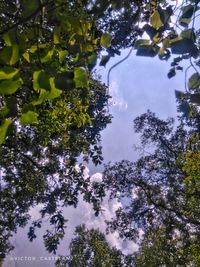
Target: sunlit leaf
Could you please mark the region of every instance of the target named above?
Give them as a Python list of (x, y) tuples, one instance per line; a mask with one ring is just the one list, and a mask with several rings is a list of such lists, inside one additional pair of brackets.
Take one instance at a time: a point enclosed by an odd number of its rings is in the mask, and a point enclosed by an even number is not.
[(31, 102), (31, 104), (35, 106), (38, 105), (42, 104), (48, 97), (49, 91), (43, 90), (45, 89), (40, 89), (40, 93), (38, 99)]
[(0, 80), (5, 79), (3, 80), (7, 79), (11, 79), (17, 74), (18, 74), (19, 71), (20, 70), (12, 67), (4, 66), (6, 67), (0, 68)]
[(62, 63), (65, 58), (68, 54), (67, 50), (62, 50), (58, 52), (59, 60), (60, 63)]
[(30, 57), (28, 52), (26, 52), (22, 55), (27, 62), (30, 63)]
[(86, 72), (83, 68), (76, 68), (74, 72), (74, 80), (76, 84), (76, 87), (87, 87), (88, 85), (88, 76)]
[(39, 91), (41, 89), (50, 90), (51, 88), (49, 80), (49, 77), (50, 79), (49, 75), (44, 72), (44, 70), (38, 70), (40, 71), (35, 71), (33, 74), (33, 88), (37, 91)]
[(102, 47), (107, 48), (111, 46), (112, 36), (110, 34), (106, 33), (104, 33), (101, 37), (101, 38), (100, 42)]
[(37, 113), (32, 111), (28, 111), (28, 112), (22, 114), (20, 118), (20, 120), (21, 124), (26, 125), (33, 124), (37, 124), (38, 122), (38, 115)]
[(183, 31), (182, 31), (180, 35), (183, 39), (185, 39), (183, 38), (189, 39), (194, 42), (195, 42), (196, 38), (196, 37), (195, 33), (193, 29), (188, 29)]
[(4, 48), (0, 53), (0, 59), (4, 61), (6, 64), (10, 65), (14, 65), (19, 59), (19, 49), (18, 45), (14, 45), (12, 46), (4, 47)]
[(54, 44), (59, 44), (60, 42), (60, 31), (61, 31), (60, 27), (55, 27), (53, 32), (53, 36)]
[(63, 91), (58, 89), (55, 87), (55, 83), (54, 78), (50, 78), (50, 83), (51, 89), (48, 96), (48, 99), (53, 99), (59, 97), (63, 92)]
[(54, 78), (50, 78), (49, 80), (51, 88), (50, 91), (48, 91), (44, 89), (40, 89), (40, 93), (38, 99), (31, 102), (31, 104), (35, 106), (38, 105), (42, 104), (44, 101), (48, 99), (51, 100), (60, 96), (63, 92), (63, 91), (56, 88), (55, 85)]
[(148, 46), (150, 43), (151, 42), (147, 39), (140, 39), (136, 41), (134, 46), (136, 49), (140, 47), (141, 46)]
[(3, 108), (1, 108), (0, 112), (0, 116), (4, 118), (7, 114), (8, 116), (9, 110), (9, 109), (6, 104)]
[(155, 10), (150, 19), (150, 22), (153, 28), (158, 29), (163, 26), (163, 22), (162, 22), (160, 14), (158, 10)]
[(47, 44), (45, 42), (44, 44), (40, 44), (31, 46), (29, 50), (31, 53), (35, 53), (38, 49), (41, 49), (46, 48)]
[(6, 95), (10, 95), (16, 92), (20, 87), (23, 83), (22, 79), (18, 79), (20, 80), (4, 80), (0, 82), (0, 92), (1, 96), (2, 94)]
[(13, 121), (9, 118), (7, 119), (1, 124), (0, 129), (0, 144), (4, 143), (6, 136), (8, 128), (12, 122)]
[(53, 56), (54, 50), (52, 49), (53, 50), (48, 50), (48, 49), (42, 53), (40, 59), (41, 63), (45, 63), (51, 60), (52, 56)]
[(11, 30), (11, 31), (4, 33), (2, 37), (5, 42), (5, 43), (7, 46), (11, 46), (17, 44), (16, 33), (14, 30)]
[(200, 75), (199, 73), (195, 73), (189, 78), (188, 83), (188, 88), (191, 90), (196, 89), (200, 87)]

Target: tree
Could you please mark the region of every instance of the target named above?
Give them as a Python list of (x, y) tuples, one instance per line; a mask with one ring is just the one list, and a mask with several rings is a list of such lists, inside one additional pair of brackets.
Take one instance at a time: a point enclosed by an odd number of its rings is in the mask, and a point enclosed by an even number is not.
[[(128, 161), (124, 161), (107, 166), (104, 173), (104, 183), (111, 192), (111, 197), (125, 198), (128, 204), (116, 211), (116, 218), (108, 223), (108, 229), (112, 231), (118, 230), (121, 236), (133, 240), (139, 244), (139, 251), (135, 255), (136, 266), (178, 266), (189, 266), (189, 264), (195, 264), (191, 266), (198, 266), (199, 258), (200, 211), (199, 192), (199, 133), (192, 129), (185, 126), (183, 120), (174, 132), (173, 129), (173, 120), (169, 119), (166, 121), (158, 119), (153, 112), (148, 111), (147, 113), (142, 115), (135, 119), (134, 124), (135, 131), (141, 134), (141, 143), (143, 147), (142, 152), (145, 154), (134, 163)], [(151, 261), (149, 258), (153, 250), (155, 254), (151, 256)], [(150, 145), (152, 151), (147, 151)]]
[[(66, 219), (62, 214), (60, 206), (77, 205), (79, 194), (83, 194), (85, 200), (93, 204), (96, 214), (98, 214), (100, 207), (100, 201), (104, 194), (102, 190), (97, 192), (89, 180), (84, 178), (82, 164), (77, 168), (77, 158), (83, 155), (84, 160), (92, 159), (95, 164), (101, 163), (103, 159), (101, 154), (100, 133), (110, 121), (111, 117), (108, 112), (107, 107), (108, 96), (106, 86), (99, 81), (95, 74), (94, 69), (98, 58), (102, 59), (100, 64), (105, 65), (105, 59), (101, 54), (101, 50), (108, 51), (109, 57), (119, 53), (118, 49), (123, 38), (119, 39), (115, 22), (125, 17), (126, 10), (119, 15), (119, 9), (123, 9), (125, 4), (132, 12), (128, 14), (132, 19), (137, 20), (138, 16), (136, 0), (130, 3), (125, 1), (123, 5), (115, 6), (113, 1), (106, 3), (96, 1), (34, 0), (30, 2), (26, 1), (1, 1), (0, 6), (0, 144), (1, 197), (0, 234), (1, 258), (12, 248), (8, 238), (16, 231), (19, 226), (25, 226), (29, 219), (29, 209), (39, 204), (43, 204), (40, 217), (50, 216), (50, 222), (54, 227), (54, 234), (48, 230), (44, 236), (46, 246), (49, 251), (55, 253), (59, 240), (64, 234), (64, 226)], [(33, 223), (28, 234), (31, 241), (35, 238), (35, 228), (41, 227), (41, 219)], [(132, 32), (128, 31), (125, 36), (135, 36), (138, 31)], [(113, 39), (111, 35), (108, 31), (112, 31)]]
[[(47, 216), (53, 216), (57, 214), (62, 205), (66, 206), (71, 205), (76, 207), (78, 200), (78, 195), (83, 193), (86, 201), (93, 202), (96, 211), (98, 214), (99, 205), (89, 188), (90, 184), (89, 179), (85, 179), (83, 174), (84, 166), (77, 167), (77, 159), (83, 152), (86, 160), (91, 157), (96, 165), (102, 161), (100, 142), (100, 132), (106, 125), (110, 121), (110, 117), (107, 113), (107, 97), (105, 93), (105, 88), (97, 82), (95, 82), (91, 91), (92, 98), (88, 110), (88, 115), (84, 113), (83, 106), (77, 106), (78, 102), (74, 102), (74, 108), (68, 109), (64, 106), (65, 102), (57, 99), (53, 107), (48, 103), (44, 109), (40, 111), (40, 121), (36, 127), (28, 126), (21, 128), (19, 132), (11, 131), (6, 141), (0, 148), (1, 180), (1, 238), (1, 252), (4, 253), (9, 249), (8, 242), (8, 237), (20, 226), (24, 226), (27, 222), (29, 218), (28, 212), (30, 208), (42, 202), (44, 206), (41, 212), (42, 217)], [(35, 235), (30, 233), (31, 241)], [(75, 91), (72, 99), (75, 100)], [(37, 224), (33, 224), (39, 227), (41, 223)], [(71, 114), (71, 122), (68, 121)], [(85, 120), (84, 124), (81, 120)], [(91, 99), (87, 98), (88, 102)]]
[[(196, 120), (190, 123), (198, 123), (199, 86), (198, 60), (199, 54), (199, 33), (193, 28), (198, 9), (199, 1), (193, 0), (185, 2), (180, 6), (163, 1), (120, 1), (64, 0), (50, 0), (14, 1), (1, 1), (0, 6), (0, 148), (1, 160), (0, 164), (1, 174), (1, 212), (0, 219), (2, 223), (0, 227), (1, 234), (2, 258), (11, 248), (8, 242), (8, 237), (20, 226), (27, 224), (29, 208), (41, 203), (45, 206), (41, 211), (42, 216), (50, 216), (51, 224), (55, 226), (55, 235), (48, 231), (44, 236), (47, 250), (55, 252), (59, 239), (64, 235), (64, 219), (58, 205), (77, 205), (79, 193), (83, 193), (85, 201), (92, 202), (97, 215), (100, 208), (100, 200), (105, 195), (103, 184), (98, 188), (83, 178), (83, 167), (76, 168), (77, 158), (81, 155), (87, 160), (92, 159), (96, 165), (102, 161), (100, 138), (100, 132), (111, 120), (106, 108), (108, 98), (105, 85), (101, 84), (95, 77), (94, 69), (99, 59), (101, 66), (105, 66), (110, 58), (120, 53), (120, 49), (134, 46), (137, 51), (137, 55), (150, 56), (158, 55), (162, 59), (168, 59), (171, 54), (177, 54), (181, 56), (174, 59), (168, 78), (173, 76), (177, 70), (181, 70), (180, 62), (185, 59), (189, 59), (191, 67), (195, 69), (195, 73), (188, 80), (188, 91), (184, 93), (177, 92), (181, 103), (180, 109), (187, 110), (186, 114), (195, 113)], [(29, 233), (30, 241), (35, 237), (34, 229), (42, 224), (34, 221)], [(190, 161), (191, 155), (186, 153), (182, 158), (186, 158), (185, 172), (190, 169)], [(182, 10), (179, 17), (174, 26), (170, 21), (176, 13), (177, 8)], [(150, 36), (148, 40), (136, 40), (144, 31)], [(141, 22), (145, 22), (145, 26), (140, 28)], [(184, 29), (178, 30), (181, 25)]]
[(115, 248), (110, 246), (106, 240), (105, 235), (98, 230), (93, 229), (89, 230), (84, 226), (86, 225), (81, 225), (76, 228), (75, 232), (75, 236), (72, 240), (70, 244), (70, 255), (66, 257), (61, 257), (57, 260), (56, 265), (58, 267), (70, 266), (77, 267), (81, 266), (82, 267), (125, 267), (131, 266), (131, 258), (127, 256), (123, 255), (123, 253)]
[(168, 60), (172, 57), (171, 67), (168, 74), (168, 78), (175, 76), (177, 71), (183, 71), (182, 62), (186, 61), (188, 62), (188, 66), (185, 71), (185, 88), (181, 91), (176, 91), (176, 96), (180, 103), (179, 107), (180, 111), (184, 112), (186, 116), (190, 116), (193, 113), (199, 113), (197, 106), (200, 104), (200, 96), (199, 92), (200, 88), (199, 63), (199, 50), (200, 48), (198, 22), (199, 12), (199, 0), (189, 0), (180, 2), (176, 1), (154, 1), (150, 1), (144, 6), (143, 13), (147, 15), (144, 20), (146, 22), (142, 29), (146, 35), (145, 36), (145, 40), (143, 37), (138, 39), (135, 43), (136, 55), (140, 56), (153, 57), (158, 56), (160, 60)]

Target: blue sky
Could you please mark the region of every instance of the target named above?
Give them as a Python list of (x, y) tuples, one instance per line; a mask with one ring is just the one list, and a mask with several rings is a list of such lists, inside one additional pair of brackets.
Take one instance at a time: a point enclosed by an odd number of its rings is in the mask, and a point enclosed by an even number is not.
[[(134, 118), (145, 112), (149, 109), (164, 119), (168, 117), (176, 117), (176, 103), (174, 91), (177, 90), (184, 90), (184, 73), (180, 72), (176, 76), (171, 79), (167, 79), (167, 74), (170, 67), (170, 62), (162, 61), (156, 58), (137, 57), (133, 52), (129, 58), (112, 70), (110, 77), (110, 85), (109, 92), (114, 98), (110, 101), (114, 104), (110, 107), (110, 111), (113, 116), (112, 123), (103, 131), (102, 136), (103, 154), (105, 163), (109, 161), (118, 161), (122, 159), (135, 160), (138, 154), (134, 151), (133, 146), (135, 144), (137, 145), (139, 141), (138, 137), (133, 130), (133, 122)], [(107, 64), (106, 69), (101, 68), (99, 72), (102, 76), (103, 81), (107, 81), (107, 73), (110, 67), (129, 52), (127, 50), (122, 53), (121, 58), (117, 57)], [(95, 172), (96, 169), (91, 166), (92, 172)], [(102, 170), (101, 165), (97, 170)]]
[[(113, 104), (110, 108), (113, 118), (112, 122), (102, 133), (102, 141), (104, 162), (113, 161), (118, 161), (122, 159), (126, 159), (134, 161), (139, 155), (134, 151), (133, 146), (139, 144), (138, 136), (133, 131), (133, 119), (137, 116), (145, 112), (149, 109), (154, 112), (162, 118), (166, 118), (170, 116), (176, 117), (176, 107), (174, 89), (184, 90), (184, 73), (179, 72), (176, 77), (169, 80), (167, 77), (167, 73), (170, 67), (170, 63), (160, 61), (155, 58), (151, 58), (136, 57), (133, 53), (126, 61), (119, 65), (111, 72), (109, 93), (113, 96), (112, 102)], [(120, 204), (115, 201), (110, 203), (107, 199), (104, 203), (104, 213), (100, 218), (95, 218), (90, 207), (81, 201), (76, 210), (70, 208), (65, 211), (66, 216), (69, 220), (65, 239), (58, 252), (66, 256), (69, 243), (75, 226), (81, 223), (85, 223), (92, 227), (98, 227), (103, 231), (105, 228), (104, 219), (114, 215), (114, 211)], [(14, 244), (16, 248), (7, 258), (6, 267), (17, 266), (23, 267), (24, 266), (53, 266), (53, 261), (10, 261), (10, 257), (33, 256), (39, 257), (48, 255), (45, 250), (42, 243), (42, 234), (40, 231), (37, 239), (31, 244), (27, 239), (27, 228), (24, 230), (20, 230), (17, 235), (13, 238)], [(108, 238), (111, 244), (123, 249), (126, 252), (130, 252), (134, 247), (132, 243), (124, 243), (119, 240), (116, 235), (112, 235)], [(99, 73), (104, 81), (106, 81), (107, 72), (110, 67), (126, 55), (129, 51), (124, 51), (120, 57), (113, 58), (108, 64), (106, 69), (100, 68)], [(87, 172), (94, 173), (102, 171), (102, 165), (96, 168), (90, 163)], [(33, 210), (32, 213), (35, 218), (37, 215), (37, 210)], [(101, 173), (96, 176), (101, 177)]]

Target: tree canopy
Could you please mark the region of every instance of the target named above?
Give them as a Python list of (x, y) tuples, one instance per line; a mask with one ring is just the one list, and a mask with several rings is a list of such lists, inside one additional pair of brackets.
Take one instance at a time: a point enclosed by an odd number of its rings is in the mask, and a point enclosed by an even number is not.
[(179, 126), (173, 131), (173, 119), (165, 121), (156, 117), (154, 113), (149, 111), (142, 115), (135, 119), (134, 124), (135, 131), (141, 134), (141, 142), (142, 146), (141, 151), (144, 155), (135, 162), (123, 161), (113, 164), (107, 166), (104, 173), (104, 181), (111, 192), (111, 198), (115, 197), (128, 199), (123, 206), (116, 211), (116, 217), (112, 221), (108, 222), (108, 229), (112, 231), (119, 231), (120, 236), (133, 240), (139, 244), (139, 250), (135, 255), (135, 266), (199, 266), (199, 235), (200, 231), (199, 186), (200, 171), (199, 166), (199, 132), (194, 129), (188, 128), (183, 119)]
[[(151, 266), (162, 264), (181, 266), (185, 264), (199, 264), (199, 165), (199, 137), (200, 127), (199, 118), (200, 90), (199, 62), (200, 36), (198, 27), (199, 9), (199, 0), (180, 1), (96, 0), (46, 0), (18, 1), (0, 1), (0, 192), (1, 196), (0, 209), (0, 257), (4, 258), (12, 248), (9, 239), (19, 226), (24, 227), (30, 219), (29, 209), (41, 203), (41, 219), (34, 221), (27, 235), (31, 241), (36, 237), (35, 229), (41, 227), (42, 219), (47, 215), (55, 232), (47, 230), (43, 237), (47, 251), (55, 253), (60, 240), (64, 237), (66, 219), (61, 212), (64, 206), (77, 206), (79, 195), (83, 195), (84, 200), (92, 204), (95, 214), (99, 214), (101, 201), (109, 188), (112, 197), (128, 197), (131, 201), (130, 205), (117, 211), (117, 219), (107, 224), (111, 230), (119, 230), (121, 236), (135, 240), (141, 240), (140, 248), (134, 257), (136, 266), (147, 266), (147, 260), (151, 250), (159, 251), (159, 257), (152, 258)], [(188, 65), (185, 70), (185, 91), (176, 91), (180, 125), (173, 131), (173, 120), (163, 121), (150, 112), (142, 115), (135, 120), (135, 131), (141, 133), (142, 145), (153, 144), (153, 152), (144, 154), (136, 163), (125, 161), (107, 166), (104, 173), (104, 181), (99, 185), (84, 177), (84, 165), (77, 159), (82, 157), (84, 161), (92, 160), (96, 165), (102, 163), (103, 159), (101, 148), (101, 132), (111, 120), (108, 107), (109, 91), (95, 72), (97, 66), (106, 66), (107, 62), (125, 48), (135, 49), (138, 56), (153, 57), (158, 56), (160, 60), (171, 60), (171, 67), (168, 74), (169, 79), (175, 76), (177, 71), (183, 71), (182, 62), (187, 61)], [(90, 232), (83, 227), (77, 230), (80, 239), (86, 233), (89, 244), (93, 234), (102, 240), (102, 249), (106, 249), (109, 255), (121, 255), (119, 251), (110, 249), (100, 232)], [(142, 240), (140, 234), (142, 230), (144, 234)]]
[(80, 267), (78, 266), (87, 267), (94, 267), (98, 266), (105, 267), (125, 267), (131, 266), (131, 258), (125, 255), (119, 250), (115, 248), (110, 246), (106, 240), (105, 235), (98, 230), (93, 229), (89, 230), (84, 226), (86, 225), (81, 225), (76, 228), (75, 232), (75, 236), (72, 240), (70, 244), (70, 252), (69, 256), (60, 257), (56, 264), (57, 267), (63, 267), (67, 266)]

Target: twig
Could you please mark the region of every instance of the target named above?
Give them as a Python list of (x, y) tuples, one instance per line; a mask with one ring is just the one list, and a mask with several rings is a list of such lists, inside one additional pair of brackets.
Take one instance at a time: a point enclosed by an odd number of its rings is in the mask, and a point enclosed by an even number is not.
[(131, 54), (134, 48), (134, 46), (132, 46), (129, 52), (124, 58), (113, 65), (109, 70), (107, 76), (107, 86), (109, 91), (110, 78), (110, 74), (112, 70), (127, 59), (128, 59), (128, 58)]

